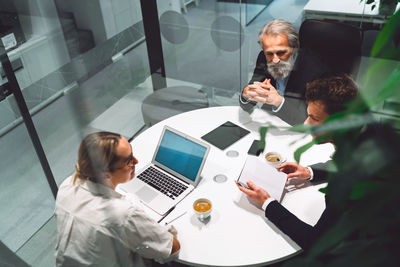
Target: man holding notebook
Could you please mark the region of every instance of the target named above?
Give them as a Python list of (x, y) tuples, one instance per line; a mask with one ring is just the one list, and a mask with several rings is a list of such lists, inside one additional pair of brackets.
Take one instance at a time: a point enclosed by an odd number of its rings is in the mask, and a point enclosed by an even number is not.
[[(326, 200), (326, 207), (319, 220), (314, 227), (303, 222), (285, 208), (276, 200), (270, 197), (270, 194), (250, 181), (246, 183), (249, 189), (241, 186), (237, 183), (238, 188), (248, 196), (252, 200), (262, 205), (262, 208), (265, 212), (265, 216), (304, 249), (308, 249), (321, 234), (327, 230), (339, 215), (335, 209)], [(357, 86), (349, 76), (339, 76), (330, 78), (316, 80), (307, 84), (306, 99), (308, 105), (307, 110), (308, 116), (304, 124), (319, 125), (331, 115), (335, 113), (346, 109), (345, 104), (354, 99), (358, 94)], [(317, 180), (324, 178), (324, 170), (314, 171), (312, 167), (308, 168), (302, 166), (296, 163), (286, 163), (277, 168), (279, 170), (286, 173), (288, 178), (310, 179)]]

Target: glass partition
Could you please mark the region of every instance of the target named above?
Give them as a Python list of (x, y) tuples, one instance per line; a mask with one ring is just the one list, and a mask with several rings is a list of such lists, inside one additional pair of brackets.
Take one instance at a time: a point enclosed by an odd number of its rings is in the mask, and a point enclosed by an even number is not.
[(254, 19), (264, 11), (264, 9), (268, 7), (268, 5), (273, 1), (271, 0), (266, 0), (268, 1), (260, 0), (248, 0), (246, 1), (242, 1), (244, 6), (245, 6), (245, 16), (246, 26), (250, 24)]
[(39, 162), (31, 141), (24, 125), (20, 125), (14, 129), (12, 134), (3, 135), (0, 139), (0, 144), (2, 153), (0, 165), (1, 170), (0, 189), (1, 206), (0, 211), (0, 239), (10, 250), (15, 251), (22, 245), (53, 215), (54, 209), (54, 198), (51, 191)]
[[(168, 5), (167, 1), (158, 0), (157, 3), (163, 55), (165, 68), (166, 88), (157, 91), (151, 98), (144, 102), (143, 112), (149, 126), (169, 116), (194, 109), (218, 105), (236, 105), (240, 83), (240, 53), (244, 40), (244, 23), (242, 19), (241, 6), (238, 1), (182, 1), (183, 5), (175, 1), (171, 1), (172, 5)], [(163, 107), (154, 111), (148, 104), (155, 98)], [(160, 117), (152, 113), (159, 113), (161, 109), (165, 110), (165, 117)], [(163, 98), (166, 93), (170, 96)]]
[[(139, 1), (90, 1), (26, 0), (10, 1), (2, 0), (0, 4), (0, 20), (1, 40), (11, 62), (18, 83), (33, 120), (52, 172), (58, 185), (74, 171), (78, 148), (83, 136), (90, 132), (103, 130), (120, 133), (128, 139), (135, 135), (144, 125), (140, 110), (142, 100), (153, 88), (140, 86), (149, 76), (149, 69)], [(16, 98), (11, 94), (0, 102), (0, 137), (2, 165), (1, 171), (2, 183), (0, 190), (3, 204), (0, 213), (2, 230), (0, 234), (1, 241), (13, 251), (17, 251), (54, 214), (54, 200), (37, 156), (34, 152), (17, 104)], [(1, 70), (1, 86), (8, 83), (3, 69)]]

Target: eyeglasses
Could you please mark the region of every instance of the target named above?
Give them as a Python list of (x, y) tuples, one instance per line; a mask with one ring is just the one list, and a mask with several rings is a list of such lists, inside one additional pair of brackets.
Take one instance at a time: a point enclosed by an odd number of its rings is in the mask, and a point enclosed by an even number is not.
[(114, 170), (119, 169), (129, 169), (133, 167), (138, 161), (137, 160), (133, 155), (133, 153), (131, 153), (131, 155), (127, 158), (124, 160), (125, 164), (126, 165), (120, 166), (122, 167), (113, 168)]

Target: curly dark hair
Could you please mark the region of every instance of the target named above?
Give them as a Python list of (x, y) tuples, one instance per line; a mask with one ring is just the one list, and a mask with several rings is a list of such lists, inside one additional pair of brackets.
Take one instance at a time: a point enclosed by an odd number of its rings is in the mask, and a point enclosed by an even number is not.
[(323, 103), (325, 107), (325, 112), (330, 115), (342, 111), (346, 109), (346, 103), (354, 99), (358, 96), (358, 87), (351, 77), (348, 75), (342, 75), (340, 76), (336, 76), (325, 78), (318, 79), (311, 82), (307, 83), (306, 88), (306, 92), (305, 97), (307, 103), (319, 101)]

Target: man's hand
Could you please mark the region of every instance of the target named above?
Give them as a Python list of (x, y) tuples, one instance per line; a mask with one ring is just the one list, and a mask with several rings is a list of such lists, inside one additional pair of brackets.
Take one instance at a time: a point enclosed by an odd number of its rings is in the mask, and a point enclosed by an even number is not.
[(283, 98), (271, 84), (269, 79), (267, 79), (263, 82), (255, 82), (251, 84), (244, 88), (243, 93), (243, 97), (252, 101), (261, 102), (259, 103), (274, 105), (275, 107), (279, 107), (283, 100)]
[(277, 167), (278, 170), (287, 174), (287, 179), (294, 178), (299, 178), (305, 180), (309, 179), (311, 176), (310, 170), (309, 169), (298, 164), (294, 162), (287, 162)]
[(251, 200), (258, 203), (262, 205), (270, 196), (267, 192), (250, 181), (247, 182), (247, 186), (248, 185), (250, 189), (248, 189), (242, 186), (236, 181), (235, 180), (237, 187), (238, 185), (239, 190), (246, 194)]

